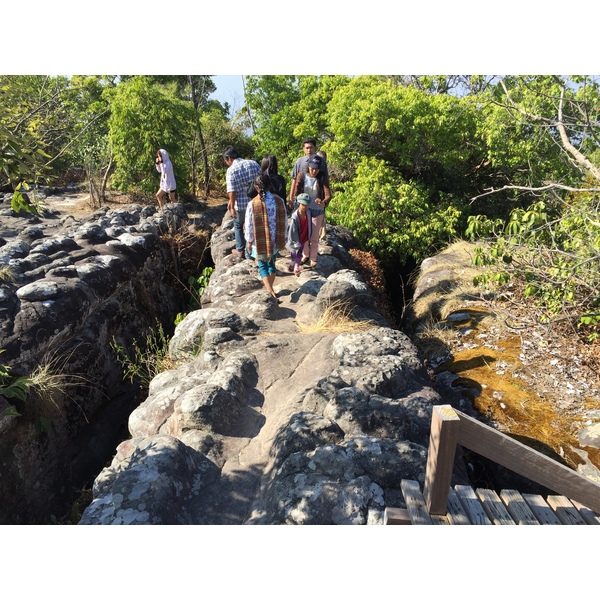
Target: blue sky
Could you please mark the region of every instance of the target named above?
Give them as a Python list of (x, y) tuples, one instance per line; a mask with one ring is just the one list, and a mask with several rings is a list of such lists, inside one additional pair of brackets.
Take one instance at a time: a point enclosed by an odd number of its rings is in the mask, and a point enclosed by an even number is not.
[(244, 98), (242, 80), (242, 75), (217, 75), (212, 77), (213, 81), (218, 89), (209, 98), (216, 99), (222, 103), (229, 102), (232, 116), (244, 106)]

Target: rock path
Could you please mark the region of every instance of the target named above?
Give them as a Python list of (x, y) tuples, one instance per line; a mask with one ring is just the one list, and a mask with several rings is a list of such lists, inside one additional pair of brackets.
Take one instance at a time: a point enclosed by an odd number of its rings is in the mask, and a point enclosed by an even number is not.
[(221, 478), (202, 494), (192, 509), (197, 524), (243, 524), (259, 514), (254, 514), (254, 506), (260, 498), (262, 485), (269, 479), (274, 459), (273, 444), (279, 431), (289, 422), (292, 415), (300, 410), (300, 406), (307, 390), (313, 388), (337, 366), (337, 362), (329, 355), (335, 334), (327, 333), (300, 333), (297, 322), (310, 322), (311, 316), (306, 305), (299, 301), (298, 290), (317, 274), (310, 271), (304, 271), (299, 278), (287, 272), (288, 258), (280, 258), (276, 265), (281, 276), (277, 277), (274, 288), (280, 297), (281, 303), (276, 310), (279, 316), (270, 322), (273, 326), (271, 331), (246, 340), (242, 343), (244, 349), (257, 357), (259, 379), (256, 388), (260, 397), (256, 399), (255, 412), (264, 420), (253, 436), (229, 441), (228, 458), (222, 469)]

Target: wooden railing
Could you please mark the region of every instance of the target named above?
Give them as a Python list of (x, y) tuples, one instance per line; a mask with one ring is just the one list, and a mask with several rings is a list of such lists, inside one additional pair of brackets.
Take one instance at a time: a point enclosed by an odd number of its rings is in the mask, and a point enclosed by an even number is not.
[(556, 492), (580, 503), (600, 514), (600, 485), (537, 451), (447, 405), (440, 405), (433, 408), (428, 456), (423, 494), (429, 515), (446, 515), (448, 499), (457, 443), (458, 444)]

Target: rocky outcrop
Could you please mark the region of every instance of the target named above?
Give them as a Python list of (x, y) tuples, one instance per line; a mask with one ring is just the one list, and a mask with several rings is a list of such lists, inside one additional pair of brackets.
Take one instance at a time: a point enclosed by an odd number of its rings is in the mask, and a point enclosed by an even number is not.
[[(93, 487), (93, 500), (82, 515), (81, 524), (132, 523), (253, 524), (381, 524), (385, 505), (403, 506), (400, 485), (401, 478), (423, 480), (432, 406), (443, 401), (433, 388), (410, 340), (404, 333), (391, 328), (379, 311), (373, 295), (356, 271), (350, 254), (351, 234), (340, 228), (329, 228), (330, 245), (321, 248), (317, 267), (296, 277), (287, 270), (288, 259), (277, 259), (276, 300), (264, 291), (254, 262), (230, 255), (234, 240), (231, 220), (227, 216), (210, 241), (215, 270), (202, 297), (202, 309), (190, 313), (176, 328), (170, 344), (170, 356), (179, 366), (154, 378), (147, 399), (129, 417), (131, 439), (121, 444), (110, 467), (101, 472)], [(342, 330), (323, 321), (324, 314), (336, 310), (352, 317)]]
[[(494, 290), (474, 286), (473, 281), (483, 270), (473, 265), (474, 244), (458, 241), (422, 262), (406, 324), (421, 341), (437, 389), (452, 405), (504, 432), (515, 436), (522, 442), (596, 481), (600, 481), (600, 464), (598, 458), (600, 421), (598, 376), (593, 362), (586, 359), (585, 348), (575, 336), (570, 337), (565, 330), (552, 324), (536, 323), (539, 315), (508, 287), (498, 298)], [(554, 493), (492, 462), (472, 454), (466, 457), (472, 482), (479, 487), (501, 489), (517, 489), (523, 492), (542, 494)]]
[[(135, 337), (139, 340), (159, 323), (170, 333), (174, 316), (182, 305), (182, 289), (171, 276), (172, 259), (160, 236), (187, 222), (187, 215), (179, 205), (170, 205), (159, 213), (154, 207), (131, 205), (116, 209), (103, 208), (86, 218), (62, 217), (51, 209), (44, 218), (23, 213), (15, 214), (5, 203), (0, 211), (2, 242), (0, 249), (0, 346), (3, 351), (0, 362), (11, 367), (11, 374), (28, 376), (42, 366), (66, 392), (49, 394), (32, 405), (31, 399), (16, 406), (21, 416), (0, 416), (0, 523), (42, 523), (52, 514), (61, 515), (67, 501), (72, 501), (73, 490), (79, 488), (106, 463), (117, 442), (125, 436), (124, 422), (139, 401), (137, 389), (122, 382), (122, 371), (111, 345), (113, 340), (127, 348)], [(10, 405), (0, 396), (0, 415)]]

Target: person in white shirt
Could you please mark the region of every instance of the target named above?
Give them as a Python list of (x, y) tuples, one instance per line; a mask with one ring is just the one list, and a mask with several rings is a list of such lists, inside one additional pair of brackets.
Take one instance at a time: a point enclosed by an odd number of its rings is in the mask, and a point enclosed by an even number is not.
[(172, 163), (166, 150), (160, 149), (156, 151), (155, 165), (157, 170), (161, 175), (159, 189), (156, 195), (160, 209), (163, 208), (165, 204), (165, 196), (168, 195), (170, 202), (176, 202), (176, 196), (175, 192), (176, 186)]

